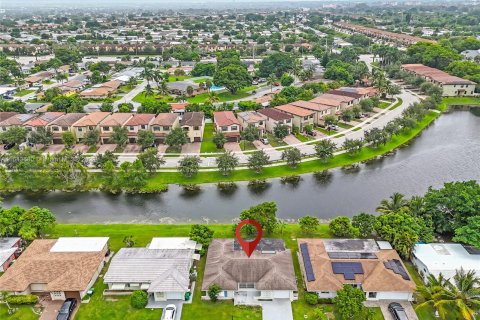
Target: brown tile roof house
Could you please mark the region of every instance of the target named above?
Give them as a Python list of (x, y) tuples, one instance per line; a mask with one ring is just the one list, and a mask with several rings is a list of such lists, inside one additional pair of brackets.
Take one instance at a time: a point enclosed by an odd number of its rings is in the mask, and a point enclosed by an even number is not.
[(49, 123), (49, 126), (70, 127), (75, 123), (84, 117), (88, 115), (84, 113), (67, 113)]
[(342, 101), (337, 98), (333, 98), (332, 95), (326, 96), (328, 95), (323, 94), (309, 101), (316, 103), (330, 106), (335, 107), (339, 107), (342, 105)]
[(225, 126), (238, 125), (240, 124), (238, 120), (232, 111), (222, 111), (218, 112), (214, 112), (214, 121), (217, 126), (221, 127)]
[[(393, 299), (411, 300), (416, 287), (396, 251), (392, 249), (390, 243), (365, 239), (298, 239), (300, 264), (308, 292), (333, 293), (343, 288), (344, 284), (360, 284), (363, 291), (367, 293), (375, 293), (375, 297), (367, 294), (367, 298), (379, 300), (384, 296)], [(341, 270), (346, 264), (356, 264), (359, 269), (348, 276), (347, 271)], [(307, 277), (306, 266), (310, 260), (313, 279)], [(393, 262), (398, 263), (393, 269), (386, 267)], [(406, 278), (401, 274), (398, 270), (405, 272)]]
[[(253, 284), (254, 289), (258, 291), (274, 291), (279, 290), (292, 292), (297, 290), (297, 287), (292, 258), (291, 251), (284, 246), (283, 240), (279, 239), (262, 239), (253, 254), (248, 258), (244, 251), (234, 239), (217, 239), (213, 240), (209, 247), (207, 257), (203, 282), (201, 290), (206, 291), (211, 284), (218, 284), (224, 290), (233, 291), (237, 292), (241, 288), (241, 284)], [(240, 303), (236, 299), (235, 303)]]
[(96, 112), (89, 114), (76, 122), (71, 126), (75, 127), (79, 127), (96, 126), (109, 115), (112, 114), (109, 112)]
[(257, 112), (264, 115), (269, 118), (275, 121), (281, 121), (291, 119), (293, 118), (293, 116), (289, 114), (278, 110), (274, 108), (266, 108), (264, 109), (259, 109)]
[(180, 121), (180, 125), (183, 126), (202, 126), (204, 118), (204, 113), (202, 112), (186, 112), (183, 116), (182, 120)]
[(0, 122), (1, 122), (13, 116), (18, 114), (18, 112), (0, 112)]
[[(108, 238), (79, 237), (75, 238), (44, 239), (34, 240), (16, 261), (0, 278), (0, 290), (9, 292), (22, 293), (35, 293), (50, 292), (53, 299), (64, 300), (66, 294), (80, 299), (92, 285), (104, 264), (104, 260), (108, 249)], [(55, 294), (61, 292), (60, 296)]]
[(246, 112), (241, 112), (237, 114), (238, 117), (243, 119), (244, 122), (248, 124), (255, 124), (262, 121), (266, 121), (268, 117), (263, 114), (256, 111), (244, 111)]
[(291, 104), (285, 104), (287, 105), (283, 105), (275, 107), (275, 109), (291, 114), (297, 116), (302, 117), (306, 117), (311, 115), (315, 113), (313, 111), (298, 107)]
[(377, 89), (373, 87), (342, 87), (338, 89), (335, 89), (338, 91), (351, 92), (366, 96), (371, 97), (378, 95), (379, 93), (378, 89)]
[(24, 123), (24, 126), (33, 127), (43, 127), (47, 125), (65, 114), (64, 112), (46, 112), (38, 117), (30, 120)]
[(451, 85), (463, 85), (468, 84), (466, 85), (476, 84), (474, 82), (454, 76), (440, 70), (426, 66), (422, 64), (405, 64), (401, 66), (403, 69), (425, 77), (429, 78), (435, 82), (442, 84)]
[[(349, 103), (357, 99), (349, 96), (334, 94), (329, 93), (325, 93), (320, 96), (316, 98), (320, 98), (322, 97), (325, 99), (336, 100), (342, 102)], [(312, 100), (311, 100), (311, 101), (315, 102)]]
[(321, 103), (316, 103), (309, 101), (305, 101), (299, 100), (301, 101), (296, 101), (289, 104), (306, 109), (318, 112), (321, 112), (326, 111), (332, 108), (332, 106), (320, 104)]
[(152, 125), (168, 126), (172, 126), (179, 117), (179, 115), (175, 113), (159, 113), (155, 118), (152, 123)]
[(80, 93), (80, 96), (85, 97), (92, 97), (90, 98), (107, 96), (108, 94), (116, 92), (119, 87), (121, 86), (121, 82), (117, 80), (112, 80), (107, 82), (106, 82), (91, 88), (89, 88), (85, 90)]
[(341, 90), (331, 90), (325, 93), (330, 94), (336, 95), (348, 97), (356, 99), (360, 99), (363, 98), (364, 95), (354, 92), (345, 91)]
[(111, 127), (122, 126), (133, 117), (133, 113), (113, 113), (109, 115), (106, 118), (100, 122), (100, 126), (109, 126)]
[(151, 121), (155, 118), (155, 114), (134, 114), (133, 117), (128, 120), (125, 124), (125, 126), (134, 126), (149, 125)]
[(6, 119), (1, 122), (0, 123), (0, 127), (5, 126), (5, 127), (10, 126), (20, 126), (24, 124), (26, 122), (39, 116), (37, 115), (39, 114), (17, 114)]

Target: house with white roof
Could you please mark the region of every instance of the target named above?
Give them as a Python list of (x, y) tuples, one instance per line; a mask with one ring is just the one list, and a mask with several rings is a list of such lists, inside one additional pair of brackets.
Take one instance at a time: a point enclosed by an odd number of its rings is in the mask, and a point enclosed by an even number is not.
[(21, 238), (17, 237), (4, 237), (0, 239), (0, 272), (5, 272), (14, 260), (15, 260), (21, 249)]
[(474, 270), (479, 277), (480, 275), (480, 249), (456, 243), (429, 243), (427, 244), (416, 244), (414, 248), (412, 260), (422, 278), (426, 281), (429, 275), (431, 274), (438, 278), (440, 273), (446, 278), (452, 278), (461, 267), (466, 271)]

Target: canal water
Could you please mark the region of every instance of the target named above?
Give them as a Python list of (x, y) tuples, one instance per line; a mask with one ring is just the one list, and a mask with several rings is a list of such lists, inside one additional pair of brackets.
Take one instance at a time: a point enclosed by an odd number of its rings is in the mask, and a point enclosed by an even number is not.
[(314, 215), (322, 219), (327, 219), (341, 215), (351, 216), (363, 211), (373, 213), (380, 201), (395, 192), (400, 192), (409, 196), (424, 193), (429, 186), (440, 187), (444, 182), (462, 180), (480, 180), (480, 115), (477, 109), (470, 111), (456, 111), (440, 117), (407, 147), (400, 149), (393, 155), (369, 164), (362, 164), (358, 171), (350, 172), (340, 169), (331, 170), (328, 176), (316, 177), (312, 174), (303, 175), (301, 181), (296, 185), (282, 184), (280, 179), (272, 179), (266, 188), (261, 190), (253, 190), (245, 183), (237, 183), (238, 188), (232, 192), (222, 192), (214, 185), (203, 185), (200, 192), (191, 194), (174, 185), (170, 186), (168, 192), (151, 195), (111, 195), (100, 192), (74, 193), (56, 192), (37, 194), (22, 193), (8, 196), (2, 201), (5, 208), (14, 205), (26, 207), (37, 206), (49, 208), (55, 213), (60, 223), (182, 223), (195, 222), (228, 223), (239, 216), (241, 210), (264, 201), (275, 201), (278, 206), (278, 216), (292, 221), (306, 215)]

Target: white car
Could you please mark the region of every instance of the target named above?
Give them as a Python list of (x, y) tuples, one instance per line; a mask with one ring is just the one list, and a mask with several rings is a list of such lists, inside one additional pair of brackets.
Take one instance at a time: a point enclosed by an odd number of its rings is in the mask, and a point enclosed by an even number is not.
[(176, 306), (172, 304), (170, 304), (165, 307), (165, 311), (164, 320), (174, 320), (176, 315)]

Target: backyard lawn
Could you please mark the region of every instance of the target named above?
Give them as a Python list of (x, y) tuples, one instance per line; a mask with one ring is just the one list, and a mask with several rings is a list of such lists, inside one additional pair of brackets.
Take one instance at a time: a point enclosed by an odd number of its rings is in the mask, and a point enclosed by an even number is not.
[(10, 315), (8, 313), (8, 309), (6, 305), (4, 304), (0, 304), (0, 319), (17, 320), (35, 320), (39, 318), (39, 315), (35, 314), (33, 311), (31, 306), (11, 306), (18, 309), (17, 310), (14, 314)]
[(23, 89), (25, 90), (20, 90), (15, 93), (14, 96), (21, 97), (29, 94), (36, 91), (37, 90), (27, 89)]
[(171, 82), (182, 81), (186, 79), (192, 78), (192, 76), (185, 75), (181, 76), (170, 75), (167, 82)]
[(206, 123), (204, 128), (203, 139), (203, 140), (201, 144), (201, 153), (205, 153), (220, 152), (224, 151), (224, 149), (217, 149), (216, 145), (213, 143), (212, 139), (215, 132), (214, 131), (214, 124), (212, 123)]

